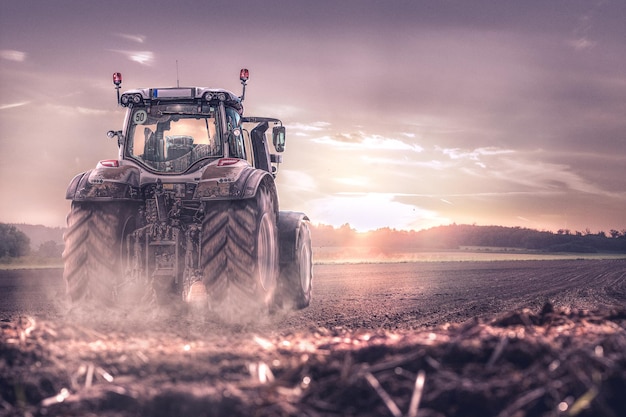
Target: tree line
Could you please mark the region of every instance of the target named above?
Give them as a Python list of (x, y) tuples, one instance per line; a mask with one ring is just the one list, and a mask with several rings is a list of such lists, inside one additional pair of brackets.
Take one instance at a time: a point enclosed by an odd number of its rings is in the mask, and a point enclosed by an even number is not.
[(20, 228), (26, 228), (26, 230), (38, 230), (48, 234), (62, 233), (60, 229), (48, 228), (44, 226), (18, 225), (0, 223), (0, 261), (6, 261), (14, 258), (18, 258), (28, 256), (34, 256), (42, 258), (60, 258), (63, 251), (63, 244), (59, 242), (59, 238), (46, 240), (38, 244), (36, 248), (32, 248), (32, 240), (30, 236)]
[(14, 226), (6, 224), (0, 223), (0, 258), (14, 258), (28, 255), (30, 252), (30, 240), (27, 235), (20, 231)]
[(572, 232), (568, 230), (560, 230), (555, 233), (550, 231), (541, 231), (518, 227), (464, 225), (454, 224), (416, 231), (408, 231), (383, 228), (371, 232), (361, 233), (351, 228), (348, 223), (338, 228), (322, 225), (312, 227), (313, 246), (346, 247), (376, 247), (388, 252), (400, 252), (410, 250), (453, 250), (469, 247), (511, 248), (551, 252), (565, 252), (584, 253), (609, 252), (626, 253), (626, 229), (620, 230), (614, 229), (608, 233), (604, 232), (592, 233), (588, 230), (581, 232)]
[[(512, 248), (550, 252), (565, 252), (584, 253), (607, 252), (626, 253), (626, 229), (621, 230), (613, 229), (607, 233), (603, 231), (592, 233), (588, 230), (582, 232), (560, 229), (556, 233), (517, 227), (464, 225), (451, 224), (418, 231), (409, 231), (384, 228), (364, 233), (358, 232), (347, 224), (337, 228), (326, 225), (311, 225), (313, 247), (376, 247), (387, 253), (426, 250), (454, 250), (470, 247)], [(28, 255), (45, 258), (60, 258), (63, 251), (62, 237), (63, 229), (28, 225), (15, 225), (0, 223), (0, 260), (23, 257)], [(40, 242), (36, 248), (31, 247), (31, 237)]]

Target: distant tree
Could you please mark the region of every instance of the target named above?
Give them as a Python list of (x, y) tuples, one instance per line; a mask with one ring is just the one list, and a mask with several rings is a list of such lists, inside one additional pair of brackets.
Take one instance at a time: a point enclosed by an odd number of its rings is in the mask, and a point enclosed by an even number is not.
[(37, 255), (41, 257), (50, 258), (61, 258), (64, 247), (62, 244), (58, 244), (57, 242), (51, 240), (45, 242), (40, 245), (37, 251)]
[(616, 238), (620, 237), (620, 233), (619, 231), (615, 229), (611, 229), (610, 232), (610, 234), (612, 238)]
[(20, 231), (14, 226), (0, 223), (0, 258), (9, 257), (13, 258), (28, 255), (30, 251), (30, 240), (27, 235)]

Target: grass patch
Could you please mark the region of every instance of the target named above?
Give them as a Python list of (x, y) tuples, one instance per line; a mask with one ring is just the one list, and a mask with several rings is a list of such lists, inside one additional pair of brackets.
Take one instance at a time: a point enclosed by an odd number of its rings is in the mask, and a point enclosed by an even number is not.
[(476, 261), (504, 261), (592, 259), (598, 260), (607, 259), (626, 259), (626, 253), (603, 252), (591, 253), (557, 252), (551, 252), (495, 247), (489, 247), (465, 246), (458, 250), (426, 250), (388, 251), (383, 248), (362, 246), (356, 247), (329, 247), (313, 247), (313, 261), (317, 264), (370, 263), (441, 262)]
[(31, 256), (24, 256), (26, 257), (12, 258), (8, 257), (0, 258), (0, 270), (21, 269), (36, 269), (59, 268), (63, 268), (63, 260), (60, 258), (51, 258)]

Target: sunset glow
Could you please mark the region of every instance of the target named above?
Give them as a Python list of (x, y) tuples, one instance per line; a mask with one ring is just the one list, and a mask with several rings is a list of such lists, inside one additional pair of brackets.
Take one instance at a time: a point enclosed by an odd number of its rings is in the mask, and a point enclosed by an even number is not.
[(594, 231), (626, 228), (626, 102), (625, 3), (621, 1), (489, 2), (393, 2), (393, 6), (376, 1), (254, 2), (153, 1), (149, 2), (38, 2), (28, 0), (0, 5), (0, 221), (64, 226), (69, 204), (63, 197), (73, 175), (94, 167), (99, 160), (118, 157), (116, 143), (105, 136), (106, 130), (121, 128), (124, 111), (117, 106), (110, 74), (120, 71), (124, 78), (122, 89), (194, 85), (228, 89), (240, 95), (239, 68), (251, 69), (244, 105), (247, 115), (281, 117), (287, 128), (287, 146), (277, 179), (281, 208), (306, 212), (314, 223), (338, 226), (348, 223), (359, 231), (381, 228), (420, 229), (449, 223), (514, 226), (552, 230), (565, 229)]

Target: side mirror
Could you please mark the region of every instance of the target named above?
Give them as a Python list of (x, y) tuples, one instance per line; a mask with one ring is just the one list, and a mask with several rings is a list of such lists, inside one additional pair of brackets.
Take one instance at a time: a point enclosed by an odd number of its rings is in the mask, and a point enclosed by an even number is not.
[(275, 126), (273, 129), (273, 144), (277, 152), (283, 152), (285, 148), (286, 137), (285, 134), (285, 127), (283, 126)]

